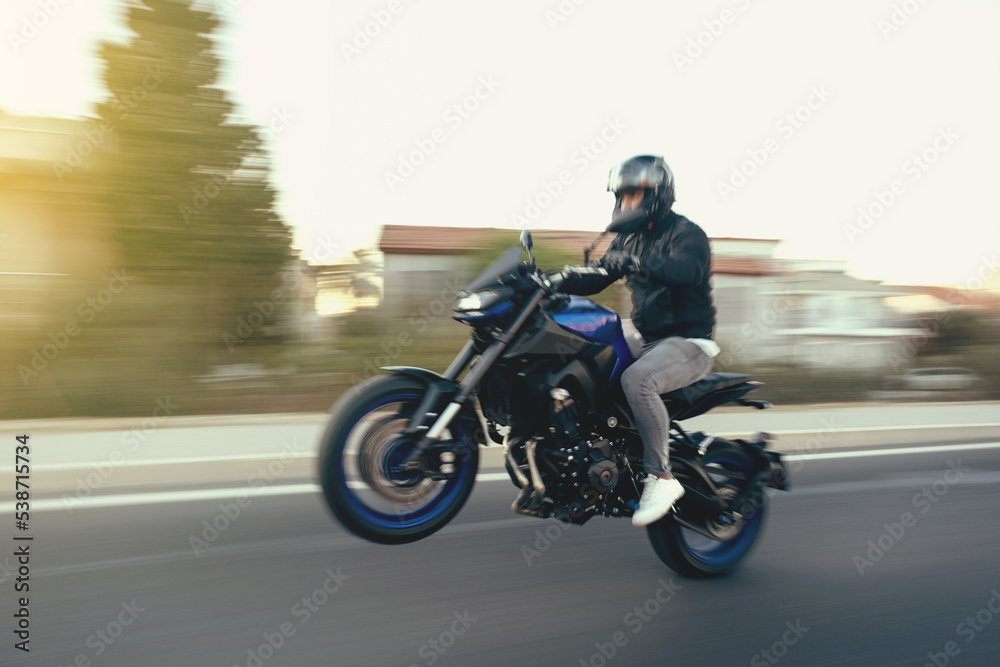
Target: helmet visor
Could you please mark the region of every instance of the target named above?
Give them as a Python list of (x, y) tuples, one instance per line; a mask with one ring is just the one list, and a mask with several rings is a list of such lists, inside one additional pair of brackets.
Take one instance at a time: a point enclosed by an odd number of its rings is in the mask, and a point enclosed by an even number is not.
[(609, 174), (607, 190), (616, 194), (625, 189), (640, 188), (656, 189), (666, 181), (666, 173), (660, 165), (654, 162), (639, 162), (635, 160), (629, 160), (611, 169)]

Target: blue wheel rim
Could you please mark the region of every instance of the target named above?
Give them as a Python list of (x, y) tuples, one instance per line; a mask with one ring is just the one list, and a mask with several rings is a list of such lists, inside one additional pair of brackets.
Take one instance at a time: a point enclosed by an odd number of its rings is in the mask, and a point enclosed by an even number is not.
[[(432, 520), (450, 507), (457, 498), (469, 476), (476, 474), (465, 458), (459, 456), (456, 462), (456, 474), (439, 487), (435, 495), (419, 508), (407, 513), (389, 513), (380, 511), (370, 506), (349, 486), (342, 455), (336, 473), (337, 483), (343, 491), (345, 499), (351, 511), (365, 522), (384, 529), (412, 529)], [(380, 399), (362, 409), (346, 430), (345, 439), (350, 437), (358, 423), (364, 418), (385, 405), (412, 400), (420, 401), (421, 395), (413, 393), (399, 393)], [(383, 459), (382, 464), (385, 468), (401, 458), (401, 447), (393, 447)]]
[[(720, 542), (712, 540), (686, 528), (681, 527), (681, 538), (685, 548), (694, 558), (708, 566), (719, 567), (730, 565), (744, 555), (752, 545), (761, 527), (763, 519), (763, 511), (757, 511), (745, 524), (739, 535), (734, 539), (727, 542)], [(741, 462), (727, 458), (710, 459), (708, 463), (730, 464), (734, 470), (745, 474), (749, 471)]]

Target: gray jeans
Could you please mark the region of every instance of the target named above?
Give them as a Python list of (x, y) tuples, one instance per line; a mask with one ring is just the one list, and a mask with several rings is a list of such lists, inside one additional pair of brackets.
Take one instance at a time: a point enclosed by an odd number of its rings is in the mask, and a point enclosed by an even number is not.
[(645, 471), (652, 475), (661, 475), (670, 472), (669, 451), (669, 413), (659, 395), (692, 384), (706, 375), (712, 366), (712, 359), (696, 344), (681, 337), (671, 337), (649, 344), (644, 344), (639, 352), (637, 360), (623, 372), (621, 381), (624, 393), (632, 409), (637, 428), (644, 444)]

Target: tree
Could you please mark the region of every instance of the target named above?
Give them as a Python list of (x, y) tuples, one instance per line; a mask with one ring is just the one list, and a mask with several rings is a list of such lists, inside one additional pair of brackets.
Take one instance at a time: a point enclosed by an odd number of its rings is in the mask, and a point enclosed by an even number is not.
[(996, 341), (997, 327), (983, 313), (967, 310), (953, 310), (945, 316), (938, 316), (941, 323), (934, 345), (928, 350), (928, 354), (960, 355), (965, 348), (989, 344)]
[(221, 21), (212, 13), (194, 8), (192, 0), (133, 0), (127, 7), (127, 24), (136, 35), (126, 44), (106, 43), (99, 49), (110, 99), (98, 106), (100, 125), (114, 134), (118, 151), (105, 152), (98, 179), (108, 210), (113, 238), (119, 243), (124, 264), (133, 268), (147, 292), (140, 301), (146, 306), (161, 306), (155, 325), (193, 332), (184, 338), (190, 343), (221, 342), (223, 332), (232, 328), (239, 317), (282, 285), (277, 273), (291, 258), (289, 231), (274, 210), (274, 194), (268, 183), (268, 163), (262, 150), (262, 134), (252, 126), (230, 122), (235, 108), (216, 84), (221, 66), (210, 37)]

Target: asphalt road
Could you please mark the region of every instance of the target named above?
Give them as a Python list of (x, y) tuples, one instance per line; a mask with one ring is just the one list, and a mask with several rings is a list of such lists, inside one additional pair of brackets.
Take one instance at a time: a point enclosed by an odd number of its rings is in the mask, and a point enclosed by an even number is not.
[[(794, 491), (773, 496), (767, 530), (745, 566), (732, 577), (707, 581), (680, 579), (659, 562), (642, 532), (623, 520), (596, 518), (581, 528), (512, 515), (508, 508), (515, 491), (508, 481), (480, 481), (465, 509), (449, 528), (417, 544), (392, 547), (373, 545), (347, 534), (332, 520), (315, 489), (306, 485), (268, 488), (235, 513), (233, 500), (247, 488), (128, 497), (102, 496), (103, 502), (69, 512), (58, 501), (33, 500), (30, 552), (30, 654), (14, 650), (13, 546), (1, 551), (2, 665), (229, 666), (468, 665), (946, 665), (1000, 665), (1000, 443), (972, 449), (871, 456), (858, 452), (790, 462)], [(206, 521), (228, 526), (194, 552), (190, 537), (202, 535)], [(8, 518), (0, 539), (13, 545)]]

